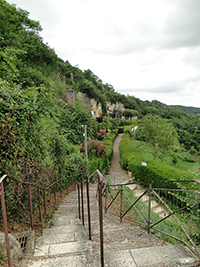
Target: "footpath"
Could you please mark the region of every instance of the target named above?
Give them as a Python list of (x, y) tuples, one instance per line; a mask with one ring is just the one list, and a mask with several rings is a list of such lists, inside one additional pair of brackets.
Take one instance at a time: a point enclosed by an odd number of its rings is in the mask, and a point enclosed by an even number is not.
[[(51, 228), (44, 229), (42, 237), (37, 238), (33, 258), (24, 266), (33, 267), (42, 267), (47, 266), (54, 267), (58, 266), (83, 267), (97, 267), (101, 266), (100, 255), (99, 226), (98, 202), (96, 197), (97, 185), (90, 185), (91, 224), (92, 236), (92, 240), (88, 241), (88, 232), (87, 209), (86, 200), (84, 200), (85, 217), (84, 226), (78, 218), (77, 191), (72, 192), (66, 196), (63, 202), (55, 213), (51, 223)], [(189, 249), (181, 245), (173, 245), (167, 244), (162, 240), (150, 234), (138, 226), (133, 226), (124, 222), (120, 224), (118, 218), (112, 217), (109, 213), (104, 216), (104, 266), (113, 267), (140, 267), (147, 266), (152, 267), (191, 266), (197, 266), (194, 261), (198, 260), (190, 251)], [(121, 135), (119, 135), (114, 144), (114, 150), (112, 162), (110, 170), (109, 177), (112, 183), (125, 183), (130, 179), (125, 171), (121, 170), (119, 163), (119, 159), (118, 146), (121, 139)], [(86, 196), (86, 191), (84, 187), (84, 196)]]

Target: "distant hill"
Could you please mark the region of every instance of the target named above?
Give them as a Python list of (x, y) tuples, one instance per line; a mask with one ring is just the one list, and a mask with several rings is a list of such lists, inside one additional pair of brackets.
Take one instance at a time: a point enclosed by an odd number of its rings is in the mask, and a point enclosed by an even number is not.
[(194, 107), (190, 107), (178, 105), (170, 105), (170, 107), (172, 107), (178, 110), (188, 113), (198, 115), (200, 115), (200, 108)]

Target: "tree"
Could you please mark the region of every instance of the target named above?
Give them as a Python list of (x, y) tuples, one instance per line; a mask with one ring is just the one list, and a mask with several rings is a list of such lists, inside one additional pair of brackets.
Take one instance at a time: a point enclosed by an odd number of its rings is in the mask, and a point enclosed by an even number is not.
[(130, 116), (130, 118), (134, 117), (138, 115), (138, 111), (136, 110), (129, 109), (125, 109), (122, 113), (123, 116), (125, 116), (125, 118), (129, 118)]
[(177, 133), (175, 129), (172, 124), (168, 120), (160, 118), (159, 116), (155, 115), (156, 116), (149, 115), (147, 116), (146, 116), (141, 120), (141, 124), (137, 130), (135, 135), (136, 139), (148, 142), (151, 148), (151, 152), (154, 158), (154, 160), (156, 160), (159, 152), (163, 155), (172, 155), (174, 151), (178, 150), (180, 145), (177, 137)]

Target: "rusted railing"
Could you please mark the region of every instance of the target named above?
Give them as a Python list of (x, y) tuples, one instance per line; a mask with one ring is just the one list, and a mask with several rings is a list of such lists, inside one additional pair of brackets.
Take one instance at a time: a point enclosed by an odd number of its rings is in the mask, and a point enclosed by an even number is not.
[[(125, 219), (135, 222), (147, 228), (149, 234), (151, 229), (185, 244), (189, 248), (200, 258), (200, 250), (195, 243), (191, 236), (180, 221), (187, 215), (187, 223), (190, 227), (199, 230), (200, 224), (200, 186), (196, 183), (200, 184), (200, 181), (191, 180), (189, 181), (181, 180), (183, 181), (157, 181), (121, 184), (115, 185), (107, 185), (104, 190), (105, 200), (105, 212), (109, 211), (120, 217), (120, 222)], [(168, 220), (168, 223), (179, 224), (177, 229), (184, 233), (184, 238), (180, 238), (171, 233), (167, 233), (165, 229), (159, 229), (159, 227), (165, 228), (164, 221)], [(177, 188), (177, 183), (183, 185), (183, 187), (190, 182), (196, 190), (189, 190)], [(153, 187), (155, 182), (157, 186), (164, 182), (176, 185), (169, 188), (165, 188)], [(112, 207), (112, 211), (108, 210)], [(200, 239), (199, 244), (200, 246)]]
[[(93, 175), (97, 174), (98, 176), (98, 192), (99, 212), (99, 216), (100, 236), (100, 250), (101, 266), (104, 267), (104, 257), (103, 238), (103, 214), (102, 195), (102, 189), (103, 189), (105, 185), (104, 178), (100, 171), (97, 169), (84, 181), (83, 181), (79, 184), (77, 184), (78, 192), (78, 203), (79, 219), (82, 220), (82, 225), (84, 225), (84, 218), (85, 220), (84, 213), (84, 204), (83, 187), (83, 183), (86, 182), (87, 205), (88, 213), (88, 226), (89, 236), (89, 240), (92, 240), (91, 231), (91, 225), (90, 206), (89, 186), (89, 180)], [(82, 217), (81, 215), (82, 212)]]
[(4, 192), (3, 181), (6, 177), (8, 175), (5, 175), (1, 177), (0, 182), (0, 188), (1, 204), (2, 208), (3, 220), (5, 235), (6, 247), (7, 252), (8, 262), (9, 267), (13, 266), (12, 265), (11, 258), (10, 246), (8, 234), (7, 218), (6, 211), (5, 201)]
[[(31, 228), (33, 231), (34, 227), (34, 224), (32, 202), (32, 188), (35, 187), (37, 192), (37, 196), (38, 216), (39, 220), (42, 221), (42, 211), (41, 207), (43, 204), (43, 211), (45, 216), (46, 214), (46, 191), (50, 190), (54, 191), (55, 197), (55, 204), (57, 200), (57, 192), (56, 188), (58, 183), (62, 182), (63, 178), (60, 179), (55, 181), (46, 187), (35, 185), (37, 184), (17, 180), (7, 175), (3, 175), (0, 179), (0, 189), (1, 203), (3, 219), (5, 235), (6, 247), (7, 248), (8, 266), (10, 267), (12, 266), (10, 248), (9, 240), (8, 235), (8, 228), (6, 210), (5, 202), (4, 189), (3, 181), (5, 178), (9, 178), (9, 180), (13, 181), (13, 182), (27, 186), (28, 196), (29, 201), (30, 221)], [(42, 197), (43, 195), (43, 199), (41, 202), (41, 197), (40, 193), (43, 192)], [(81, 174), (77, 174), (73, 177), (80, 175)], [(71, 179), (72, 176), (67, 177)]]

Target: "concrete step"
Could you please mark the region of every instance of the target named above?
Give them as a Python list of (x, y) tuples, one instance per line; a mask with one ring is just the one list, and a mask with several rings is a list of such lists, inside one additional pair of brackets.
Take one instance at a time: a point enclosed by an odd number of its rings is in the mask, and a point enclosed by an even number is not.
[(46, 245), (36, 246), (34, 253), (34, 258), (37, 259), (41, 257), (49, 257), (69, 255), (78, 254), (85, 252), (91, 252), (91, 242), (87, 240), (88, 241), (83, 240), (85, 241), (71, 242), (64, 243), (52, 244)]
[[(198, 259), (185, 247), (181, 245), (175, 246), (169, 245), (171, 246), (163, 246), (143, 248), (130, 250), (117, 251), (113, 251), (105, 252), (104, 259), (104, 266), (111, 267), (148, 267), (177, 266), (185, 266), (192, 267), (197, 266), (195, 262)], [(73, 267), (97, 267), (101, 266), (100, 253), (86, 253), (88, 254), (73, 256), (65, 256), (58, 258), (54, 258), (42, 259), (39, 261), (32, 262), (31, 260), (28, 264), (28, 267), (42, 267), (46, 266)]]
[(49, 228), (43, 230), (43, 236), (46, 235), (54, 235), (70, 233), (70, 232), (73, 233), (82, 232), (83, 230), (83, 226), (80, 224), (73, 224), (71, 225), (67, 225), (55, 227)]
[(53, 215), (52, 222), (54, 226), (57, 226), (67, 225), (76, 224), (80, 224), (80, 222), (77, 215), (73, 216), (68, 216), (64, 215), (60, 216), (59, 215), (55, 215), (54, 217)]
[(42, 236), (37, 239), (37, 247), (39, 247), (43, 245), (52, 244), (57, 244), (62, 243), (73, 242), (87, 240), (88, 238), (87, 234), (83, 231), (81, 232), (70, 233), (64, 234), (52, 235), (48, 235)]

